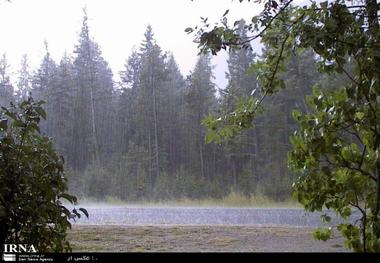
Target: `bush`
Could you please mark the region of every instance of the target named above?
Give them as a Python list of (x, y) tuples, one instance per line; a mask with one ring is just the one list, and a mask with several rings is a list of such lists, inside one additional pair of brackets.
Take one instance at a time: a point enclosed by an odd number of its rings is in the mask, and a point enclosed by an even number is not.
[[(46, 118), (45, 113), (41, 106), (43, 102), (35, 102), (30, 98), (16, 107), (12, 103), (9, 109), (2, 107), (0, 114), (0, 236), (0, 243), (25, 244), (33, 245), (40, 252), (51, 251), (58, 252), (71, 250), (70, 245), (66, 240), (66, 230), (71, 227), (70, 219), (81, 216), (75, 208), (70, 212), (62, 203), (63, 199), (75, 205), (77, 197), (67, 194), (67, 181), (64, 176), (63, 159), (56, 153), (50, 140), (39, 133), (39, 124), (41, 117)], [(86, 209), (78, 209), (88, 216)]]

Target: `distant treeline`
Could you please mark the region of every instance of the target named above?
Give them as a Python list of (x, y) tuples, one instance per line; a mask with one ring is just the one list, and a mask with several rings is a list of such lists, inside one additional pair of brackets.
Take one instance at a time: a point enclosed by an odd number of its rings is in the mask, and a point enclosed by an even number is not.
[[(25, 99), (29, 96), (46, 101), (47, 120), (42, 122), (42, 132), (53, 139), (56, 148), (65, 160), (71, 189), (76, 195), (95, 198), (111, 196), (130, 201), (143, 200), (162, 200), (178, 198), (223, 198), (233, 191), (249, 196), (253, 194), (266, 195), (278, 201), (289, 198), (293, 175), (287, 170), (286, 157), (290, 146), (289, 137), (296, 127), (291, 115), (291, 109), (307, 110), (304, 98), (310, 92), (312, 83), (323, 82), (316, 70), (313, 53), (307, 51), (294, 57), (289, 63), (287, 72), (283, 77), (286, 81), (287, 89), (267, 100), (264, 112), (256, 119), (252, 129), (243, 133), (232, 141), (218, 145), (205, 143), (205, 128), (200, 122), (208, 115), (232, 110), (243, 96), (260, 96), (255, 73), (246, 74), (247, 69), (260, 58), (249, 49), (234, 50), (229, 53), (227, 78), (229, 83), (226, 89), (218, 90), (213, 82), (213, 69), (208, 55), (201, 55), (190, 75), (185, 77), (181, 75), (173, 55), (162, 51), (155, 41), (152, 29), (149, 25), (139, 49), (132, 52), (120, 74), (121, 83), (113, 82), (113, 74), (98, 45), (91, 37), (85, 15), (78, 42), (72, 55), (65, 55), (58, 64), (51, 58), (46, 43), (46, 53), (38, 70), (31, 73), (26, 55), (22, 61), (15, 92), (9, 79), (7, 59), (4, 55), (0, 62), (0, 104), (4, 106)], [(264, 48), (263, 52), (272, 52)]]

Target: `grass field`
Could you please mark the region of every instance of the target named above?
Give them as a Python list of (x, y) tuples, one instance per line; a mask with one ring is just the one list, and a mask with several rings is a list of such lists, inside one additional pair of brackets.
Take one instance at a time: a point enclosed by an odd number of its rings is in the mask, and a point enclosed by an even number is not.
[(264, 226), (263, 227), (245, 226), (75, 226), (69, 232), (68, 237), (74, 252), (343, 252), (347, 250), (342, 246), (343, 241), (340, 236), (326, 242), (313, 240), (312, 235), (313, 229), (309, 228)]

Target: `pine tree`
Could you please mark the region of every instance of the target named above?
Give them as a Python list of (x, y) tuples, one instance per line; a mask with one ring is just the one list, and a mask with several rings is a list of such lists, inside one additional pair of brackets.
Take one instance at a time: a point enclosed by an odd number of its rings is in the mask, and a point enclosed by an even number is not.
[(167, 73), (165, 65), (165, 56), (162, 52), (160, 47), (156, 43), (151, 26), (148, 26), (145, 35), (145, 40), (144, 40), (139, 53), (141, 60), (138, 84), (138, 90), (136, 99), (139, 106), (136, 109), (139, 115), (135, 141), (138, 146), (142, 146), (148, 150), (150, 162), (149, 169), (150, 195), (152, 195), (154, 184), (157, 178), (159, 178), (162, 165), (164, 161), (160, 139), (160, 136), (162, 127), (159, 114), (161, 102), (160, 99), (160, 95), (167, 79)]
[(21, 67), (18, 73), (18, 78), (17, 85), (18, 91), (17, 89), (16, 97), (18, 101), (25, 100), (31, 95), (32, 87), (32, 75), (30, 71), (29, 61), (27, 56), (25, 53), (22, 57), (21, 62)]
[[(229, 52), (228, 65), (228, 71), (226, 75), (228, 82), (226, 89), (222, 91), (224, 108), (225, 107), (232, 109), (236, 105), (237, 101), (242, 97), (253, 95), (258, 91), (257, 83), (255, 74), (249, 74), (247, 71), (254, 61), (256, 54), (252, 50), (251, 46), (249, 44), (243, 48), (239, 48), (233, 49)], [(240, 35), (244, 39), (247, 37), (244, 29), (245, 25), (245, 21), (241, 19), (238, 29), (236, 33)]]
[(14, 91), (13, 87), (10, 80), (9, 71), (9, 65), (5, 54), (4, 53), (0, 60), (0, 106), (7, 107), (10, 103), (14, 101), (13, 93)]
[[(222, 99), (221, 104), (221, 112), (231, 112), (236, 107), (240, 100), (249, 96), (258, 96), (258, 85), (255, 74), (248, 74), (248, 70), (254, 61), (256, 54), (253, 53), (250, 45), (247, 45), (243, 48), (237, 49), (233, 49), (229, 52), (228, 67), (228, 72), (225, 74), (228, 80), (228, 84), (225, 90), (221, 90)], [(256, 163), (256, 159), (259, 150), (258, 139), (254, 131), (258, 132), (256, 127), (252, 130), (246, 131), (238, 135), (236, 138), (225, 143), (223, 148), (227, 158), (227, 162), (231, 170), (233, 188), (234, 187), (236, 191), (239, 185), (241, 185), (239, 176), (245, 171), (245, 175), (250, 177), (248, 181), (252, 181), (254, 177), (257, 177)], [(244, 29), (245, 25), (245, 21), (241, 19), (237, 32), (242, 38), (246, 38), (246, 34)]]
[(75, 75), (75, 88), (76, 96), (74, 108), (75, 108), (76, 116), (74, 123), (74, 151), (77, 155), (74, 161), (73, 166), (78, 169), (84, 169), (87, 165), (92, 164), (97, 165), (104, 164), (106, 157), (112, 155), (112, 145), (108, 144), (109, 133), (112, 120), (110, 117), (112, 108), (111, 104), (113, 97), (113, 88), (112, 73), (107, 63), (101, 55), (100, 47), (90, 37), (87, 14), (85, 13), (78, 44), (75, 49), (74, 69)]
[(137, 100), (137, 96), (139, 84), (139, 76), (141, 60), (139, 54), (134, 50), (131, 55), (128, 59), (125, 65), (125, 70), (120, 72), (121, 86), (121, 92), (120, 97), (118, 103), (118, 108), (117, 110), (118, 114), (119, 132), (118, 136), (119, 140), (119, 153), (121, 156), (125, 155), (128, 151), (129, 147), (129, 143), (136, 135), (137, 124), (136, 119), (136, 110), (138, 107)]
[(295, 178), (293, 174), (288, 171), (287, 164), (287, 153), (291, 147), (289, 138), (298, 127), (292, 117), (292, 110), (297, 109), (303, 112), (307, 110), (305, 102), (305, 96), (311, 93), (311, 84), (318, 82), (318, 74), (315, 66), (315, 62), (313, 52), (309, 50), (292, 57), (288, 63), (286, 72), (282, 77), (285, 81), (286, 89), (279, 91), (277, 96), (268, 98), (265, 104), (266, 111), (260, 116), (255, 121), (257, 128), (257, 135), (260, 139), (259, 144), (259, 154), (257, 160), (257, 167), (261, 191), (266, 195), (279, 200), (286, 198), (290, 194), (291, 185)]
[(72, 62), (69, 56), (65, 54), (57, 68), (55, 76), (54, 84), (51, 88), (49, 99), (49, 103), (53, 104), (54, 106), (49, 114), (48, 118), (52, 120), (52, 137), (54, 140), (57, 151), (67, 159), (69, 164), (71, 164), (75, 155), (72, 148), (73, 135), (74, 111), (74, 71)]
[(186, 117), (187, 123), (186, 125), (187, 133), (186, 137), (190, 139), (190, 143), (187, 148), (189, 159), (187, 162), (187, 170), (200, 177), (201, 180), (206, 180), (211, 174), (211, 166), (207, 165), (205, 156), (211, 156), (213, 145), (205, 145), (205, 130), (201, 123), (204, 117), (215, 110), (216, 104), (215, 89), (215, 85), (212, 81), (213, 77), (212, 68), (210, 64), (210, 57), (207, 55), (201, 55), (198, 60), (194, 70), (189, 77), (189, 87), (187, 88), (186, 99)]
[[(33, 77), (32, 82), (32, 97), (36, 100), (41, 100), (45, 101), (44, 107), (48, 117), (49, 116), (54, 106), (53, 104), (49, 102), (49, 98), (51, 89), (54, 84), (54, 76), (56, 72), (56, 65), (54, 61), (51, 57), (48, 47), (48, 44), (45, 40), (44, 44), (46, 53), (39, 68), (36, 73)], [(52, 137), (52, 125), (53, 119), (49, 117), (47, 120), (41, 121), (41, 131), (48, 136)]]
[(180, 164), (184, 157), (184, 149), (183, 126), (184, 122), (183, 119), (185, 106), (184, 101), (186, 83), (180, 71), (173, 55), (171, 54), (166, 62), (167, 74), (167, 78), (162, 90), (160, 93), (160, 109), (159, 113), (162, 124), (161, 128), (162, 132), (162, 143), (164, 151), (167, 155), (167, 160), (166, 171), (169, 175), (177, 173), (180, 168)]

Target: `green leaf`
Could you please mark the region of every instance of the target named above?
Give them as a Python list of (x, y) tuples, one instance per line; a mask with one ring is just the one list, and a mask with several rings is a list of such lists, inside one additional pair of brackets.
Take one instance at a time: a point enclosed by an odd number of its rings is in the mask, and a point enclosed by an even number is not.
[(319, 229), (315, 231), (313, 235), (315, 239), (323, 241), (326, 241), (331, 238), (332, 230), (333, 229), (330, 228), (326, 229)]
[(78, 217), (80, 220), (81, 216), (75, 208), (72, 210), (72, 214), (73, 212), (77, 218)]
[(41, 107), (38, 107), (35, 109), (36, 111), (39, 115), (40, 116), (44, 119), (46, 120), (46, 116), (47, 118), (45, 110)]
[(352, 156), (350, 147), (346, 146), (347, 147), (342, 148), (341, 153), (343, 158), (348, 161), (351, 160)]
[(358, 112), (356, 113), (355, 114), (355, 120), (360, 121), (364, 118), (365, 114), (362, 112)]
[(346, 209), (345, 207), (341, 213), (341, 216), (344, 218), (349, 218), (351, 216), (352, 212), (350, 207), (346, 207)]
[(299, 120), (302, 115), (302, 113), (300, 111), (296, 109), (297, 110), (293, 110), (292, 113), (292, 115), (295, 120)]
[(325, 214), (321, 215), (321, 218), (323, 222), (328, 223), (331, 221), (331, 217)]
[(83, 212), (83, 215), (84, 213), (86, 217), (89, 218), (89, 215), (87, 210), (83, 208), (79, 208), (79, 210)]

